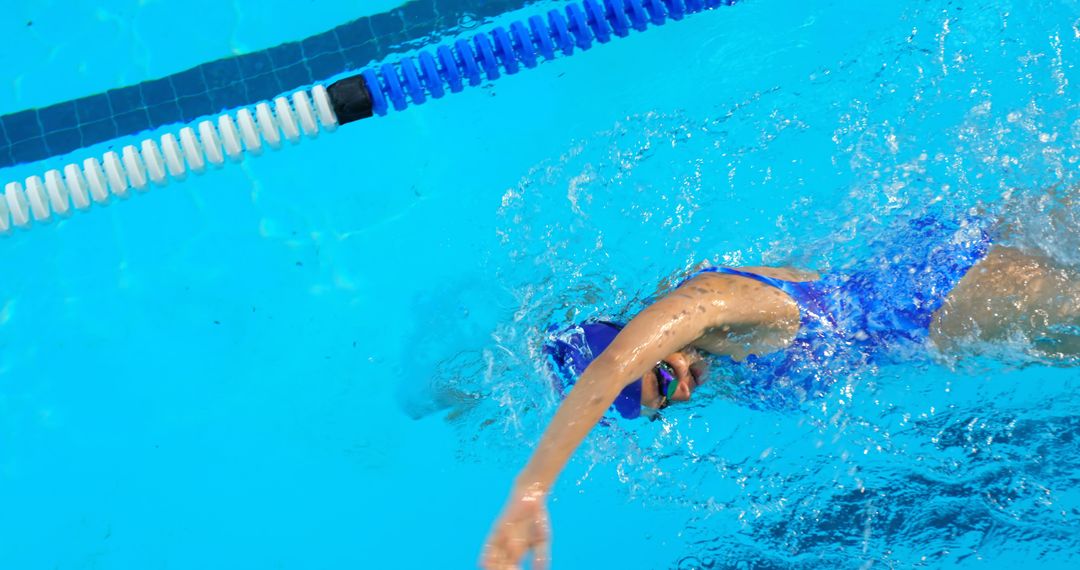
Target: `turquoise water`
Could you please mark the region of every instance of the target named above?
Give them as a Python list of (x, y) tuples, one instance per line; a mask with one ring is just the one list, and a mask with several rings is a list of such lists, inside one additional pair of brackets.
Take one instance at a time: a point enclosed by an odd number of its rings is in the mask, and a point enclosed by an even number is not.
[[(667, 280), (704, 258), (730, 264), (793, 263), (827, 269), (852, 264), (883, 229), (937, 200), (955, 209), (986, 206), (1022, 222), (1009, 240), (1077, 265), (1076, 213), (1058, 202), (1075, 193), (1080, 147), (1080, 4), (1015, 1), (913, 2), (884, 6), (756, 0), (668, 25), (403, 113), (342, 128), (337, 133), (0, 241), (0, 568), (470, 568), (513, 477), (555, 409), (536, 352), (547, 324), (592, 314), (625, 315)], [(661, 421), (616, 424), (596, 430), (563, 476), (551, 504), (556, 568), (1007, 568), (1024, 562), (1042, 568), (1072, 568), (1080, 555), (1080, 372), (1031, 362), (1022, 340), (996, 350), (1003, 359), (974, 358), (860, 370), (827, 397), (793, 412), (758, 411), (729, 395), (722, 378)], [(3, 170), (5, 181), (44, 170), (40, 163)]]

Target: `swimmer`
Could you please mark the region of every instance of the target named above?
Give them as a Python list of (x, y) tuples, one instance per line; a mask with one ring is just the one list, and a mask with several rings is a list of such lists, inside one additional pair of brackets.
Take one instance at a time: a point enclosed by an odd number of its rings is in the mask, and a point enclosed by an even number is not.
[(906, 222), (900, 237), (871, 244), (877, 255), (853, 270), (820, 274), (782, 267), (704, 267), (623, 325), (598, 320), (551, 331), (545, 352), (561, 391), (569, 390), (528, 463), (519, 474), (481, 553), (480, 564), (486, 570), (516, 569), (531, 551), (535, 567), (548, 567), (550, 532), (546, 501), (559, 473), (593, 427), (609, 412), (628, 419), (653, 414), (672, 403), (688, 401), (705, 378), (705, 354), (731, 360), (742, 381), (754, 384), (757, 392), (776, 395), (760, 403), (765, 407), (790, 407), (823, 394), (847, 365), (894, 361), (930, 348), (946, 353), (958, 351), (973, 340), (996, 341), (1022, 332), (1042, 357), (1069, 365), (1080, 353), (1080, 275), (1046, 257), (993, 243), (991, 228), (984, 228), (977, 219), (953, 221), (930, 215)]

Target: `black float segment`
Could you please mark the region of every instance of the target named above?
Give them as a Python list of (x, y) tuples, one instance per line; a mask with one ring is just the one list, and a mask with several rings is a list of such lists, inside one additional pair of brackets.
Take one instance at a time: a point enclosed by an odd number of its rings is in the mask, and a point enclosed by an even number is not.
[(333, 109), (339, 123), (343, 125), (373, 116), (373, 106), (371, 94), (362, 76), (356, 75), (338, 81), (329, 86), (327, 90)]

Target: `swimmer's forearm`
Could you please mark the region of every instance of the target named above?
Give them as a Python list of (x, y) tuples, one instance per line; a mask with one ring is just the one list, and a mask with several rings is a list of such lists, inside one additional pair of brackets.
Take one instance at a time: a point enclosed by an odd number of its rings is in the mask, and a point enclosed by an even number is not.
[(726, 320), (724, 308), (706, 307), (711, 299), (710, 295), (692, 291), (680, 290), (647, 308), (630, 321), (605, 351), (588, 366), (551, 421), (532, 457), (517, 479), (514, 492), (519, 495), (548, 493), (570, 457), (602, 417), (625, 386), (641, 376), (665, 356), (683, 348), (698, 339), (706, 328)]
[(577, 384), (564, 401), (549, 425), (526, 467), (522, 471), (515, 482), (513, 494), (518, 495), (546, 495), (553, 486), (560, 472), (591, 430), (600, 420), (625, 384), (611, 381), (621, 375), (605, 363), (595, 362), (580, 376)]

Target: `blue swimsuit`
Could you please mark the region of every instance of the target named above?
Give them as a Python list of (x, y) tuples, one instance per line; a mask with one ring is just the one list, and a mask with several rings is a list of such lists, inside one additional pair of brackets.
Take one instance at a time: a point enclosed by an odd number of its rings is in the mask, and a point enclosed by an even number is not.
[(882, 364), (925, 349), (933, 314), (967, 271), (985, 256), (991, 245), (991, 238), (985, 228), (974, 218), (952, 221), (929, 215), (909, 221), (897, 232), (869, 245), (876, 254), (856, 271), (826, 273), (820, 280), (800, 282), (786, 281), (724, 267), (710, 267), (694, 274), (708, 272), (742, 276), (776, 287), (791, 296), (800, 308), (800, 328), (791, 345), (785, 350), (730, 363), (736, 378), (735, 388), (751, 406), (767, 408), (789, 408), (825, 393), (830, 386), (868, 364)]

